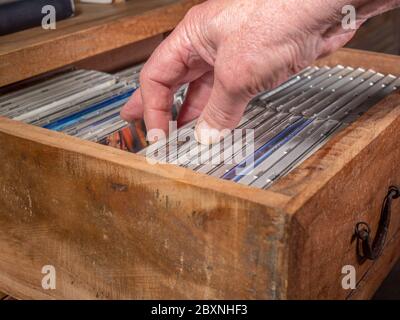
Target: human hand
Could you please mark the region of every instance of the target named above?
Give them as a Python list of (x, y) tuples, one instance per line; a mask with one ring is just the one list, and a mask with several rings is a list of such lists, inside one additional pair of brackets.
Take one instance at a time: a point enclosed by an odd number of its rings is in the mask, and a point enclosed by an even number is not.
[(236, 127), (248, 103), (256, 94), (275, 87), (320, 57), (330, 53), (344, 45), (354, 34), (355, 30), (344, 30), (341, 26), (342, 15), (341, 10), (344, 5), (353, 4), (357, 9), (357, 26), (361, 25), (365, 20), (375, 13), (387, 10), (399, 4), (398, 0), (383, 1), (379, 0), (306, 0), (302, 1), (290, 0), (281, 1), (273, 0), (210, 0), (191, 9), (183, 20), (171, 34), (155, 51), (143, 68), (140, 78), (141, 86), (122, 110), (121, 116), (128, 121), (144, 117), (148, 131), (156, 128), (168, 133), (168, 123), (171, 119), (171, 109), (174, 92), (183, 84), (190, 83), (187, 96), (178, 118), (178, 126), (199, 117), (196, 127), (196, 138), (203, 143), (215, 143), (221, 139), (221, 133)]

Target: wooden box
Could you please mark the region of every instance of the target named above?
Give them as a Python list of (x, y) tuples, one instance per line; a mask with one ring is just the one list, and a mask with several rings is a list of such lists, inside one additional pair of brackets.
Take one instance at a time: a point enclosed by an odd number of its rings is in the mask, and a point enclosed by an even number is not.
[[(359, 259), (360, 242), (355, 239), (355, 225), (363, 220), (371, 227), (371, 238), (375, 237), (381, 217), (381, 207), (390, 185), (400, 185), (400, 93), (396, 92), (379, 103), (357, 121), (334, 137), (318, 152), (268, 190), (261, 190), (214, 178), (171, 165), (152, 165), (140, 156), (0, 117), (0, 290), (17, 298), (136, 299), (356, 299), (370, 298), (399, 256), (400, 205), (393, 200), (392, 215), (382, 255), (375, 260)], [(344, 49), (318, 63), (331, 65), (340, 64), (374, 69), (383, 73), (400, 74), (400, 57)], [(51, 61), (37, 69), (25, 69), (8, 81), (2, 73), (3, 85), (86, 58), (92, 54), (66, 59), (60, 52), (61, 62)], [(181, 1), (179, 5), (173, 4), (138, 15), (137, 21), (152, 14), (163, 14), (166, 20), (181, 16), (194, 1)], [(56, 289), (47, 291), (42, 286), (42, 267), (50, 264), (56, 269)], [(342, 288), (343, 266), (355, 267), (357, 285), (355, 289)], [(167, 24), (130, 41), (135, 42), (166, 31), (171, 26)], [(6, 67), (19, 50), (0, 55), (1, 66)], [(36, 56), (25, 57), (34, 61)], [(114, 46), (122, 48), (126, 43)]]

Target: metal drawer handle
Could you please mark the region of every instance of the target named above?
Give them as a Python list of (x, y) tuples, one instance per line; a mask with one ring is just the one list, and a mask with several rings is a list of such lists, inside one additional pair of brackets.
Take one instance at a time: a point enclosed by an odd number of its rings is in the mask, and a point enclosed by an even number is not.
[(365, 222), (357, 222), (355, 229), (355, 235), (357, 239), (357, 254), (359, 258), (363, 260), (367, 259), (372, 260), (376, 260), (382, 253), (388, 232), (390, 222), (391, 212), (392, 200), (396, 199), (400, 197), (400, 188), (391, 185), (383, 202), (380, 219), (376, 235), (374, 239), (371, 239), (371, 229), (369, 225)]

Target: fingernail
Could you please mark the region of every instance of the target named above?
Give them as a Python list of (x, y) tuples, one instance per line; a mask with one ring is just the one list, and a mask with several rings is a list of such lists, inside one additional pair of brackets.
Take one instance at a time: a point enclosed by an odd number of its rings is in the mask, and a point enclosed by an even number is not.
[(202, 120), (199, 120), (196, 126), (194, 134), (196, 140), (200, 143), (204, 145), (208, 145), (217, 143), (221, 141), (227, 134), (229, 134), (230, 130), (226, 129), (220, 130), (214, 128), (209, 125), (205, 120), (201, 119)]

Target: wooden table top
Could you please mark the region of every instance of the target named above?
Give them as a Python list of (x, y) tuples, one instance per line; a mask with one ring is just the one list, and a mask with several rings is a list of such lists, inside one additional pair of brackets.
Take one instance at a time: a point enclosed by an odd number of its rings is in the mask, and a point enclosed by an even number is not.
[(112, 5), (85, 4), (77, 3), (75, 16), (71, 18), (57, 22), (56, 30), (45, 30), (40, 27), (30, 29), (4, 36), (0, 36), (0, 87), (68, 65), (89, 57), (115, 49), (168, 31), (174, 28), (192, 6), (202, 1), (200, 0), (136, 0)]

